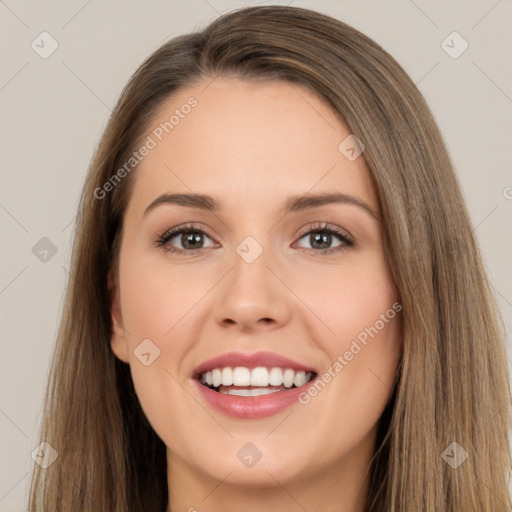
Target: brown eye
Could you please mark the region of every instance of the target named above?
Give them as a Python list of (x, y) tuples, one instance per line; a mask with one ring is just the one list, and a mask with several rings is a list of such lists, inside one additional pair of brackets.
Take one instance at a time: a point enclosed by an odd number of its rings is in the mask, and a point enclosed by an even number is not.
[[(203, 249), (215, 246), (210, 236), (202, 230), (199, 229), (192, 226), (182, 226), (168, 231), (161, 236), (154, 245), (161, 247), (165, 250), (172, 253), (177, 252), (175, 253), (197, 252)], [(204, 245), (206, 240), (212, 241), (209, 247)]]
[(175, 236), (170, 239), (169, 242), (174, 238), (178, 238), (179, 241), (182, 245), (184, 249), (195, 249), (202, 248), (200, 244), (204, 243), (203, 237), (204, 233), (198, 232), (183, 231), (182, 233)]
[[(301, 236), (300, 240), (304, 239), (309, 243), (311, 247), (304, 247), (313, 251), (321, 253), (339, 252), (353, 246), (353, 242), (349, 235), (333, 227), (330, 227), (326, 226), (319, 226), (309, 230)], [(338, 243), (335, 243), (337, 238)], [(334, 242), (336, 245), (332, 245)]]

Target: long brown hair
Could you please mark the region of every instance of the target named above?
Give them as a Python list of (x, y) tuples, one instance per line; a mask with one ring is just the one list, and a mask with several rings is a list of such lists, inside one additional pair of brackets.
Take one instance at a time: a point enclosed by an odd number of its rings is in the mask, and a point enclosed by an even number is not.
[[(221, 16), (202, 31), (177, 37), (164, 44), (139, 67), (121, 94), (89, 168), (79, 208), (67, 294), (47, 387), (40, 441), (49, 443), (59, 456), (46, 470), (35, 463), (30, 496), (30, 511), (57, 511), (164, 512), (168, 498), (165, 446), (152, 429), (138, 403), (128, 365), (116, 359), (110, 347), (111, 325), (109, 272), (115, 272), (124, 215), (135, 170), (117, 183), (101, 199), (96, 192), (121, 168), (148, 129), (156, 110), (170, 95), (200, 79), (226, 75), (250, 80), (273, 79), (306, 85), (331, 107), (366, 146), (364, 154), (380, 199), (384, 224), (385, 252), (403, 304), (403, 349), (395, 390), (380, 423), (366, 511), (508, 512), (512, 508), (507, 485), (511, 464), (508, 436), (511, 425), (511, 397), (502, 323), (488, 283), (460, 189), (438, 127), (420, 92), (396, 61), (372, 40), (344, 23), (310, 10), (279, 6), (249, 7)], [(454, 454), (467, 453), (467, 459), (457, 467), (449, 463)]]

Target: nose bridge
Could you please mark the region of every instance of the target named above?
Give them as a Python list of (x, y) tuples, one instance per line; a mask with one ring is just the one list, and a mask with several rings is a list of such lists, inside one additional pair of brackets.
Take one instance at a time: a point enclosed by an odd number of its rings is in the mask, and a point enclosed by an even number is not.
[(216, 318), (218, 322), (238, 324), (245, 329), (254, 327), (259, 323), (275, 323), (282, 324), (288, 320), (290, 307), (288, 296), (284, 287), (269, 268), (273, 267), (274, 256), (270, 247), (265, 247), (252, 236), (247, 236), (236, 247), (232, 260), (232, 269), (226, 277), (216, 305)]

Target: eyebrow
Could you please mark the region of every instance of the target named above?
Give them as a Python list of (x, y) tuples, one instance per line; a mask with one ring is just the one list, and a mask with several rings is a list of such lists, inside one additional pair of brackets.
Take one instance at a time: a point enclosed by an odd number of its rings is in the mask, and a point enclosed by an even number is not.
[[(282, 209), (282, 213), (285, 215), (289, 213), (298, 212), (318, 207), (329, 204), (350, 204), (358, 207), (370, 214), (373, 218), (379, 219), (377, 213), (367, 204), (363, 201), (353, 196), (336, 192), (324, 192), (326, 193), (307, 194), (288, 198)], [(216, 212), (220, 210), (220, 204), (212, 197), (208, 195), (193, 193), (173, 193), (171, 194), (164, 194), (156, 198), (145, 210), (144, 216), (157, 207), (164, 204), (173, 204), (181, 206), (195, 208), (207, 211)]]

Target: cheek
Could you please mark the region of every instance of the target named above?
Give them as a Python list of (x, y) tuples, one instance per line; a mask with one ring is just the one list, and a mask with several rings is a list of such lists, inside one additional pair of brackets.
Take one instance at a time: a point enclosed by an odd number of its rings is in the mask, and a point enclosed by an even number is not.
[(139, 258), (136, 254), (126, 258), (125, 265), (120, 267), (121, 293), (121, 304), (126, 327), (132, 336), (144, 337), (165, 340), (172, 336), (172, 331), (181, 319), (185, 320), (188, 313), (200, 299), (208, 282), (207, 276), (194, 273), (194, 279), (180, 267), (173, 268), (162, 258), (158, 261), (150, 260), (142, 254)]
[[(120, 264), (121, 299), (122, 311), (129, 349), (130, 370), (138, 400), (146, 416), (159, 436), (167, 442), (169, 425), (179, 426), (181, 416), (186, 406), (183, 402), (183, 390), (180, 382), (180, 364), (190, 347), (187, 336), (183, 330), (193, 315), (193, 310), (187, 315), (201, 295), (201, 288), (196, 280), (192, 286), (186, 286), (183, 272), (175, 269), (171, 271), (168, 265), (153, 261), (142, 252), (131, 251)], [(149, 352), (150, 364), (144, 365), (136, 355), (143, 352), (139, 350), (142, 340), (152, 340), (145, 352)]]
[(374, 258), (371, 262), (361, 260), (358, 265), (352, 265), (345, 271), (339, 271), (338, 275), (321, 288), (316, 288), (309, 296), (312, 304), (316, 304), (322, 320), (330, 327), (330, 332), (315, 339), (327, 356), (328, 361), (323, 371), (325, 387), (319, 386), (321, 398), (311, 400), (312, 408), (320, 407), (315, 413), (321, 414), (321, 403), (339, 402), (340, 406), (331, 412), (336, 416), (342, 416), (344, 423), (351, 420), (368, 428), (377, 420), (389, 397), (393, 386), (401, 351), (400, 329), (401, 305), (390, 275), (382, 258)]
[[(216, 276), (210, 269), (199, 269), (199, 267), (172, 265), (154, 248), (149, 252), (135, 249), (123, 252), (120, 264), (121, 299), (122, 313), (128, 343), (131, 373), (136, 391), (144, 411), (155, 427), (161, 417), (180, 419), (176, 411), (183, 410), (184, 404), (175, 400), (184, 393), (178, 381), (183, 378), (181, 364), (197, 339), (193, 332), (199, 325), (195, 318), (200, 310), (197, 306), (207, 290), (211, 288)], [(149, 359), (155, 361), (146, 366), (139, 361), (137, 355), (142, 342), (149, 339), (157, 348), (148, 343)]]
[(371, 254), (366, 257), (356, 257), (348, 259), (345, 266), (332, 269), (322, 274), (312, 275), (304, 285), (301, 292), (307, 298), (307, 302), (329, 331), (317, 341), (323, 344), (327, 352), (333, 356), (337, 355), (350, 345), (350, 341), (359, 337), (364, 343), (366, 329), (370, 329), (377, 324), (377, 330), (382, 332), (381, 339), (395, 339), (395, 329), (391, 320), (399, 315), (393, 305), (399, 298), (384, 260), (380, 255)]

